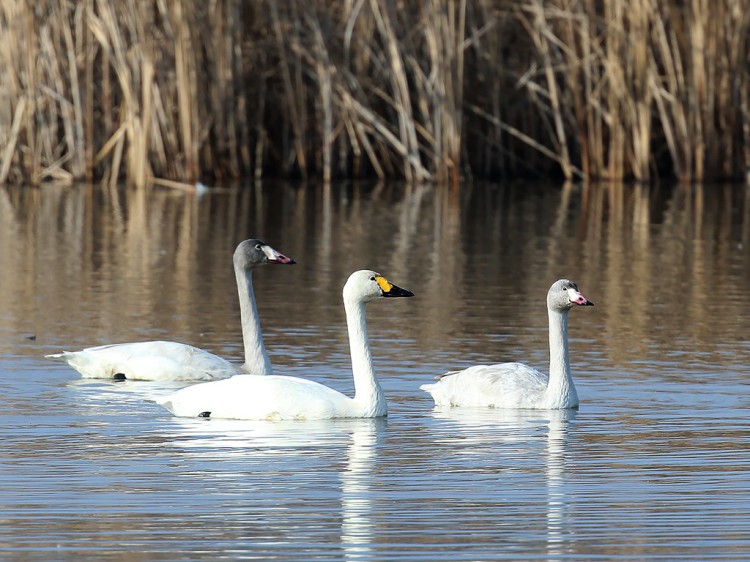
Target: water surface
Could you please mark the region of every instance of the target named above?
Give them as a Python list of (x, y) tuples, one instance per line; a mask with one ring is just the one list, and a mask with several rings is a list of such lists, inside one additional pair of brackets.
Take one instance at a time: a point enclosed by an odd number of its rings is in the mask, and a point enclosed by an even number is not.
[[(161, 190), (141, 192), (84, 188), (0, 189), (0, 506), (0, 557), (21, 560), (107, 559), (450, 560), (580, 560), (584, 559), (743, 560), (750, 558), (750, 452), (748, 408), (750, 206), (746, 187), (468, 186), (458, 195), (431, 187), (375, 186), (293, 186), (265, 184), (203, 195)], [(239, 240), (259, 236), (298, 262), (294, 267), (264, 267), (253, 276), (267, 346), (277, 373), (308, 377), (351, 394), (352, 388), (341, 289), (349, 272), (372, 267), (418, 295), (414, 299), (388, 299), (367, 305), (374, 361), (391, 408), (387, 419), (308, 422), (251, 422), (173, 418), (149, 399), (178, 387), (177, 383), (82, 381), (76, 371), (42, 358), (43, 354), (110, 342), (168, 339), (194, 344), (241, 363), (242, 343), (231, 253)], [(582, 406), (573, 412), (436, 409), (419, 387), (438, 373), (478, 363), (521, 360), (547, 370), (545, 292), (559, 276), (571, 277), (597, 306), (570, 312), (571, 360)]]

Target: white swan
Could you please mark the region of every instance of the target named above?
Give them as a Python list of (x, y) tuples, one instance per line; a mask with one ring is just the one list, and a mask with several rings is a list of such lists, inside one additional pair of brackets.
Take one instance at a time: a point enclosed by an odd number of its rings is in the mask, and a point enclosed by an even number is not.
[(366, 269), (352, 273), (344, 287), (343, 296), (349, 336), (355, 394), (354, 399), (319, 383), (297, 377), (275, 376), (238, 375), (228, 379), (189, 386), (155, 401), (177, 416), (260, 420), (351, 418), (369, 418), (387, 415), (386, 398), (375, 376), (367, 333), (365, 314), (365, 303), (381, 297), (411, 297), (413, 293), (395, 286), (378, 273)]
[(239, 296), (245, 357), (245, 364), (239, 366), (204, 350), (185, 344), (166, 341), (153, 341), (105, 345), (87, 348), (80, 351), (45, 355), (49, 358), (62, 359), (86, 378), (106, 378), (161, 381), (180, 380), (204, 381), (225, 378), (239, 373), (272, 374), (272, 367), (264, 345), (252, 283), (252, 271), (255, 266), (269, 263), (276, 264), (294, 264), (295, 262), (260, 240), (250, 239), (240, 243), (234, 253), (233, 260)]
[(509, 363), (473, 366), (461, 371), (449, 372), (439, 377), (437, 383), (421, 385), (421, 389), (431, 394), (437, 406), (485, 407), (539, 409), (561, 409), (578, 407), (579, 400), (572, 378), (569, 358), (568, 339), (568, 311), (575, 306), (594, 306), (578, 290), (576, 284), (566, 279), (560, 279), (553, 284), (547, 293), (547, 305), (549, 318), (550, 372), (549, 376), (522, 363)]

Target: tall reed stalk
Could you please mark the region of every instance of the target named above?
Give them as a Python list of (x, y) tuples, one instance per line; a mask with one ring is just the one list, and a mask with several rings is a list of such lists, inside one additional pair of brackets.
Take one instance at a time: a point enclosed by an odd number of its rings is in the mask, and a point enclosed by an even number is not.
[(0, 183), (91, 180), (111, 185), (124, 181), (136, 186), (173, 181), (188, 183), (270, 175), (320, 177), (327, 183), (338, 177), (395, 177), (411, 182), (437, 181), (457, 184), (466, 176), (505, 178), (528, 175), (552, 175), (570, 179), (612, 178), (646, 181), (665, 175), (688, 181), (743, 178), (750, 165), (750, 14), (742, 0), (633, 1), (559, 0), (319, 0), (211, 1), (0, 0)]

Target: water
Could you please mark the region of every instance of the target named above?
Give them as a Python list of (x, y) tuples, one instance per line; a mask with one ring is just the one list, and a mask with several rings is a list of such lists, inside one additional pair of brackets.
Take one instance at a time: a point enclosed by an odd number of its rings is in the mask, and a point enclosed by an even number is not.
[[(488, 186), (470, 188), (457, 196), (432, 188), (268, 185), (203, 195), (158, 190), (146, 193), (81, 188), (2, 189), (0, 201), (0, 558), (11, 560), (92, 559), (205, 560), (747, 560), (750, 556), (750, 450), (748, 410), (750, 198), (744, 186), (714, 186), (677, 188)], [(388, 419), (309, 422), (249, 422), (174, 418), (148, 399), (177, 388), (178, 384), (84, 381), (70, 368), (43, 359), (43, 354), (103, 343), (163, 338), (195, 344), (239, 362), (242, 356), (238, 306), (230, 255), (237, 241), (257, 235), (299, 262), (293, 267), (266, 267), (255, 274), (255, 286), (267, 345), (277, 372), (308, 377), (350, 394), (352, 388), (340, 287), (352, 270), (372, 267), (418, 296), (367, 305), (374, 359), (391, 408)], [(569, 276), (597, 306), (570, 312), (571, 360), (582, 405), (578, 412), (437, 410), (419, 386), (444, 371), (483, 362), (521, 360), (547, 370), (545, 291), (557, 277)]]

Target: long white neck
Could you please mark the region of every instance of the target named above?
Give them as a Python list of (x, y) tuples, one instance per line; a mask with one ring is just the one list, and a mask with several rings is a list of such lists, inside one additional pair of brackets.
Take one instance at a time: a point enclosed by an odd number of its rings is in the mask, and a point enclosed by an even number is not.
[(376, 378), (369, 345), (365, 314), (365, 303), (350, 299), (345, 299), (344, 303), (346, 313), (355, 391), (354, 402), (360, 406), (368, 416), (381, 416), (387, 414), (387, 404), (385, 396)]
[(249, 373), (261, 375), (272, 375), (272, 367), (263, 342), (261, 327), (252, 284), (252, 268), (246, 269), (234, 266), (239, 297), (245, 358), (245, 362), (242, 368)]
[(545, 401), (550, 408), (570, 407), (578, 405), (578, 396), (572, 378), (570, 366), (568, 343), (568, 311), (561, 312), (548, 309), (549, 323), (550, 365), (548, 386), (545, 392)]

